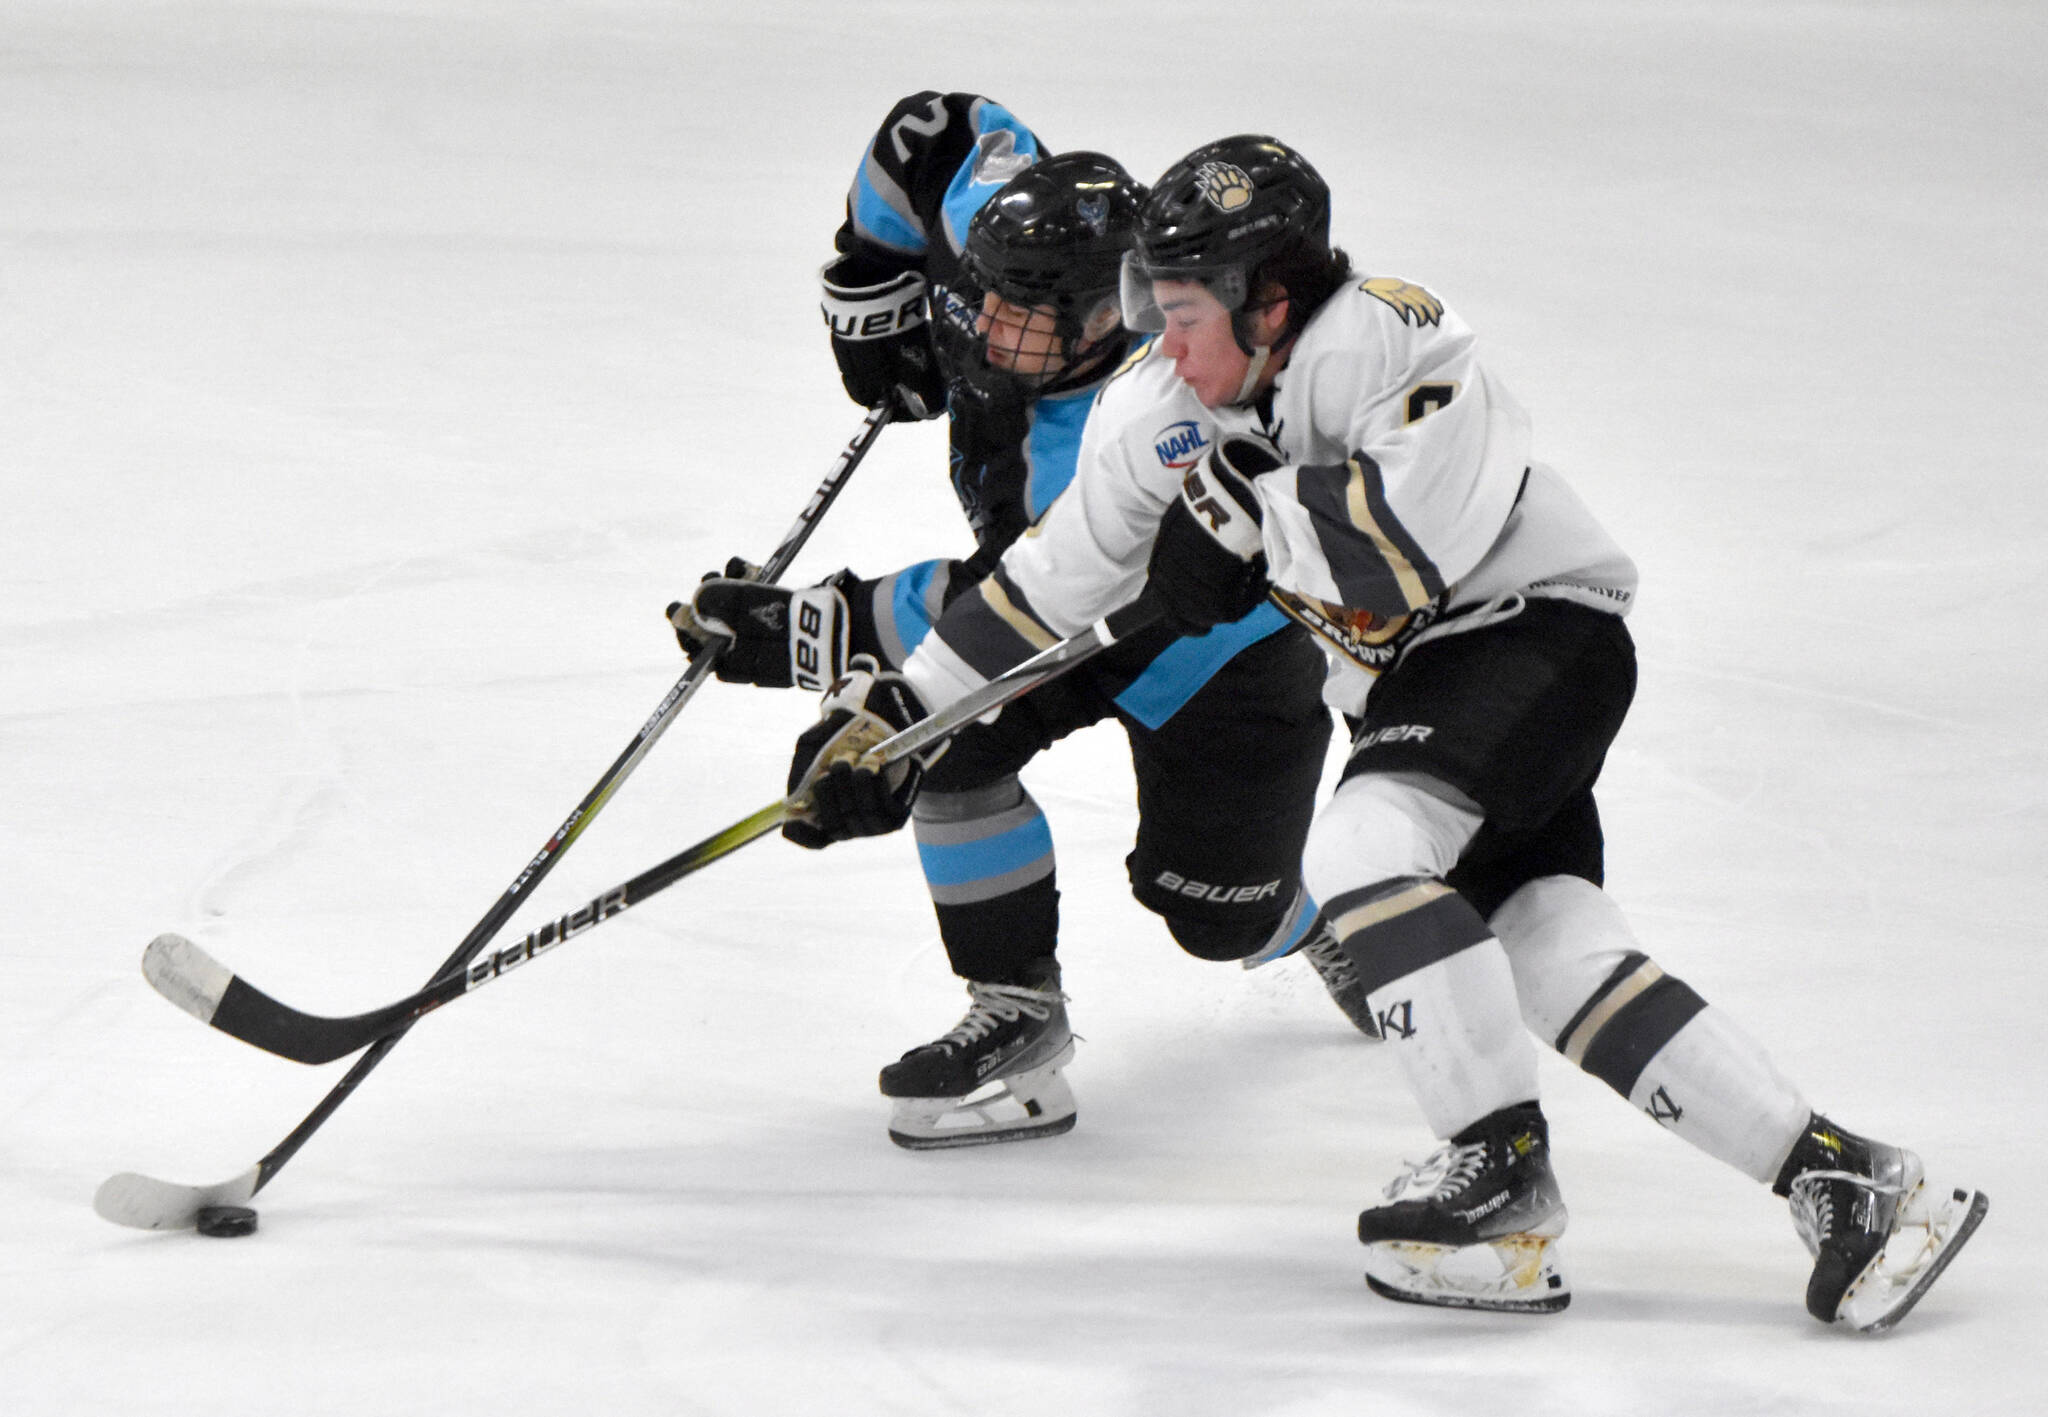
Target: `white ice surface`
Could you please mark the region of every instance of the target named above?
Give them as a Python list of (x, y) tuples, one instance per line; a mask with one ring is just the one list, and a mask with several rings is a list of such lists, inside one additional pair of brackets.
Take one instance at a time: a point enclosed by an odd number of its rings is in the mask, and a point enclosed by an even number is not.
[[(1028, 1413), (2003, 1413), (2047, 1410), (2043, 1110), (2047, 474), (2048, 20), (2021, 0), (1311, 4), (492, 0), (8, 0), (0, 18), (0, 769), (0, 1409), (26, 1414)], [(1430, 1313), (1374, 1300), (1361, 1284), (1353, 1214), (1427, 1139), (1386, 1055), (1358, 1043), (1298, 962), (1251, 974), (1187, 959), (1124, 891), (1130, 775), (1114, 730), (1084, 734), (1032, 770), (1061, 847), (1081, 1125), (1046, 1144), (918, 1156), (887, 1145), (874, 1069), (959, 1014), (907, 840), (807, 854), (771, 839), (422, 1024), (259, 1198), (263, 1229), (239, 1243), (115, 1229), (88, 1202), (117, 1170), (203, 1184), (239, 1175), (341, 1076), (273, 1060), (198, 1025), (149, 991), (136, 964), (151, 937), (175, 929), (301, 1008), (352, 1013), (421, 984), (629, 740), (682, 668), (660, 609), (708, 566), (771, 549), (854, 426), (817, 325), (814, 279), (867, 131), (896, 95), (924, 86), (991, 91), (1058, 145), (1109, 148), (1145, 177), (1214, 135), (1275, 131), (1320, 164), (1359, 264), (1429, 284), (1476, 324), (1558, 463), (1641, 562), (1643, 689), (1603, 781), (1612, 887), (1661, 961), (1742, 1019), (1821, 1105), (1991, 1193), (1987, 1227), (1917, 1314), (1885, 1342), (1822, 1331), (1800, 1308), (1807, 1261), (1778, 1200), (1658, 1131), (1595, 1081), (1546, 1062), (1577, 1299), (1548, 1321)], [(522, 932), (769, 800), (809, 701), (711, 685), (564, 861)], [(966, 546), (933, 426), (888, 432), (797, 570), (880, 569)]]

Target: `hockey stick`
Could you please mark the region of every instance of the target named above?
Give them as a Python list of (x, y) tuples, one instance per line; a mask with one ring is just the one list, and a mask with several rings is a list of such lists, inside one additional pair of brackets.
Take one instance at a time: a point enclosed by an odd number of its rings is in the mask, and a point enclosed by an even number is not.
[[(143, 970), (156, 990), (204, 1023), (264, 1050), (308, 1065), (330, 1062), (371, 1044), (633, 906), (771, 832), (808, 805), (801, 790), (776, 801), (529, 934), (523, 939), (384, 1008), (348, 1017), (315, 1016), (290, 1007), (246, 983), (189, 940), (174, 934), (161, 935), (145, 950)], [(1150, 601), (1141, 600), (1020, 664), (865, 752), (862, 764), (878, 769), (946, 738), (1157, 619)]]
[[(403, 1037), (405, 1024), (381, 1036), (297, 1127), (245, 1174), (211, 1187), (181, 1186), (126, 1172), (104, 1182), (95, 1195), (95, 1211), (109, 1221), (149, 1229), (191, 1226), (202, 1208), (244, 1202), (265, 1186)], [(694, 661), (638, 731), (634, 739), (430, 978), (437, 979), (464, 968), (486, 945), (594, 819), (711, 674), (721, 649), (717, 645)], [(770, 583), (781, 577), (890, 420), (891, 406), (884, 404), (870, 411), (779, 545), (763, 565), (759, 578)]]

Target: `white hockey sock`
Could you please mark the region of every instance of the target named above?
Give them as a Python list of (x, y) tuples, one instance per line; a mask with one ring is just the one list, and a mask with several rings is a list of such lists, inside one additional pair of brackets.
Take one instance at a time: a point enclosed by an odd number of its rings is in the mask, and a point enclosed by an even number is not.
[(1446, 1139), (1496, 1110), (1537, 1098), (1536, 1053), (1521, 1025), (1513, 971), (1500, 942), (1470, 903), (1441, 880), (1481, 826), (1481, 813), (1453, 789), (1417, 776), (1369, 774), (1345, 780), (1317, 817), (1304, 852), (1304, 885), (1323, 904), (1324, 916), (1364, 982), (1370, 1004), (1435, 1135)]
[(1446, 1139), (1494, 1111), (1538, 1097), (1536, 1054), (1519, 1022), (1509, 972), (1497, 942), (1490, 941), (1393, 983), (1368, 997), (1388, 1041), (1392, 1042), (1410, 1088), (1436, 1137)]
[[(1445, 1139), (1501, 1108), (1536, 1099), (1538, 1092), (1536, 1053), (1520, 1020), (1512, 972), (1500, 942), (1485, 933), (1477, 915), (1462, 899), (1433, 881), (1413, 889), (1439, 891), (1438, 901), (1462, 908), (1482, 937), (1373, 988), (1367, 997), (1435, 1136)], [(1385, 951), (1368, 930), (1362, 946), (1365, 960)], [(1346, 938), (1356, 964), (1361, 958), (1359, 937)]]
[(1530, 1029), (1581, 1068), (1606, 1082), (1639, 1109), (1701, 1150), (1768, 1184), (1773, 1179), (1811, 1112), (1798, 1089), (1777, 1070), (1764, 1050), (1720, 1010), (1711, 1007), (1683, 981), (1667, 974), (1640, 947), (1619, 908), (1600, 888), (1576, 877), (1541, 878), (1518, 890), (1491, 918), (1513, 964), (1523, 1015)]
[(1801, 1092), (1779, 1072), (1766, 1052), (1720, 1009), (1710, 1006), (1693, 1017), (1645, 1066), (1629, 1094), (1630, 1103), (1699, 1149), (1768, 1185), (1774, 1180), (1813, 1112)]

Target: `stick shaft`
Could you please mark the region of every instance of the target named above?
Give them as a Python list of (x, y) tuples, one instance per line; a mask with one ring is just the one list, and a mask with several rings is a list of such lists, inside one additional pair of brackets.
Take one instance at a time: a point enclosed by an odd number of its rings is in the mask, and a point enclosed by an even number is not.
[[(635, 769), (711, 673), (718, 655), (715, 649), (697, 659), (664, 698), (627, 747), (428, 981), (465, 968), (545, 877)], [(762, 570), (763, 581), (779, 580), (890, 420), (888, 405), (871, 410)], [(374, 1043), (303, 1121), (259, 1162), (256, 1189), (261, 1190), (391, 1051), (411, 1025), (406, 1024)]]
[[(325, 1063), (367, 1046), (375, 1053), (426, 1015), (546, 953), (770, 833), (807, 806), (800, 791), (770, 803), (707, 838), (527, 934), (523, 939), (461, 969), (442, 973), (413, 995), (379, 1009), (341, 1019), (308, 1015), (227, 974), (189, 942), (172, 936), (151, 945), (151, 955), (167, 947), (162, 969), (150, 973), (153, 984), (215, 1027), (253, 1045), (303, 1063)], [(1141, 602), (1022, 663), (871, 749), (864, 760), (877, 769), (950, 737), (1051, 678), (1063, 674), (1154, 619), (1149, 605)], [(211, 1008), (194, 1008), (191, 999), (211, 999)]]

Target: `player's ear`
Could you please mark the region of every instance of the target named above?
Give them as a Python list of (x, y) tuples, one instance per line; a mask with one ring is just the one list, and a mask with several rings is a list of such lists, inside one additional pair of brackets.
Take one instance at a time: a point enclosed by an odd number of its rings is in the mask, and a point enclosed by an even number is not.
[(1287, 319), (1291, 306), (1289, 299), (1283, 292), (1278, 298), (1260, 308), (1256, 313), (1255, 328), (1257, 335), (1254, 343), (1263, 346), (1270, 346), (1277, 343), (1287, 326)]

